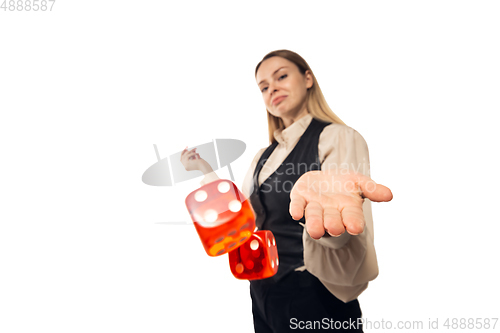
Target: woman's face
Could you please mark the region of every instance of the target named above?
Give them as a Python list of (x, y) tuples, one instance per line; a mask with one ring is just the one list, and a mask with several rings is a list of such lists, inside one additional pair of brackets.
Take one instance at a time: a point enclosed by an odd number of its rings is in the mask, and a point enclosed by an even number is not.
[(313, 80), (309, 70), (305, 75), (301, 74), (297, 66), (292, 62), (282, 57), (274, 56), (262, 62), (259, 68), (256, 76), (256, 80), (260, 89), (267, 109), (273, 116), (282, 118), (286, 127), (307, 112), (306, 103), (307, 89), (313, 86)]

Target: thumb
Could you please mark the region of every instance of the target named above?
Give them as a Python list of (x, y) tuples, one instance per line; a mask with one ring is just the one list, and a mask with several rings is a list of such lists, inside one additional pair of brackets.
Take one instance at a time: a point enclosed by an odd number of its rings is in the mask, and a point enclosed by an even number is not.
[(377, 183), (370, 178), (361, 174), (358, 181), (358, 184), (362, 192), (363, 197), (367, 198), (375, 202), (387, 202), (393, 200), (393, 195), (391, 190), (387, 187), (383, 185)]

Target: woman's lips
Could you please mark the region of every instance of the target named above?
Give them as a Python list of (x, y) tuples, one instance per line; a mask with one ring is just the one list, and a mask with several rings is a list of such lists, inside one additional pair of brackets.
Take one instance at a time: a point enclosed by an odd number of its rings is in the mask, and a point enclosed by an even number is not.
[(284, 100), (287, 96), (282, 96), (275, 98), (272, 102), (273, 105), (275, 105), (279, 103)]

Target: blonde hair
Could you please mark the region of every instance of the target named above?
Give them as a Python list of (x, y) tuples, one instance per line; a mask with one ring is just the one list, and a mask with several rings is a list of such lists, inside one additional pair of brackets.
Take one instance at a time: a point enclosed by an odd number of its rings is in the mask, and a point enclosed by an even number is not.
[[(306, 100), (307, 109), (313, 118), (326, 122), (329, 122), (346, 125), (330, 108), (327, 103), (316, 79), (312, 71), (306, 61), (299, 55), (293, 51), (285, 50), (277, 50), (269, 53), (257, 64), (255, 71), (255, 76), (256, 76), (259, 68), (263, 61), (275, 56), (281, 57), (294, 63), (302, 74), (305, 75), (306, 71), (309, 70), (313, 79), (313, 83), (312, 87), (308, 89)], [(266, 110), (267, 112), (269, 137), (270, 144), (273, 144), (276, 140), (274, 137), (274, 131), (278, 129), (284, 129), (285, 127), (281, 118), (274, 116)]]

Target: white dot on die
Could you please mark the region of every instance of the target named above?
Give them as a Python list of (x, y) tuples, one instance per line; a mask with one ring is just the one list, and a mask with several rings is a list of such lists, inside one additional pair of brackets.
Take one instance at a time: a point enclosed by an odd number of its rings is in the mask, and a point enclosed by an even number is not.
[(206, 200), (208, 196), (207, 192), (200, 190), (195, 193), (195, 200), (199, 202), (202, 202)]
[(271, 243), (269, 239), (268, 240), (268, 246), (271, 247)]
[(273, 243), (272, 241), (274, 247), (275, 245), (275, 239), (273, 237)]
[(272, 262), (271, 260), (271, 265), (273, 269), (275, 265), (273, 260)]
[(230, 186), (228, 182), (222, 182), (218, 184), (218, 188), (219, 192), (224, 193), (228, 192), (230, 188)]
[(259, 242), (257, 240), (253, 240), (252, 242), (251, 240), (250, 247), (253, 250), (257, 250), (259, 247)]
[(229, 208), (232, 212), (236, 212), (240, 211), (240, 210), (242, 206), (240, 201), (236, 200), (232, 200), (229, 204), (228, 206)]
[(276, 265), (279, 265), (279, 262), (277, 257), (276, 260)]
[(218, 217), (218, 215), (216, 211), (212, 209), (207, 209), (209, 210), (205, 211), (204, 217), (206, 222), (210, 222), (211, 223), (216, 221)]

